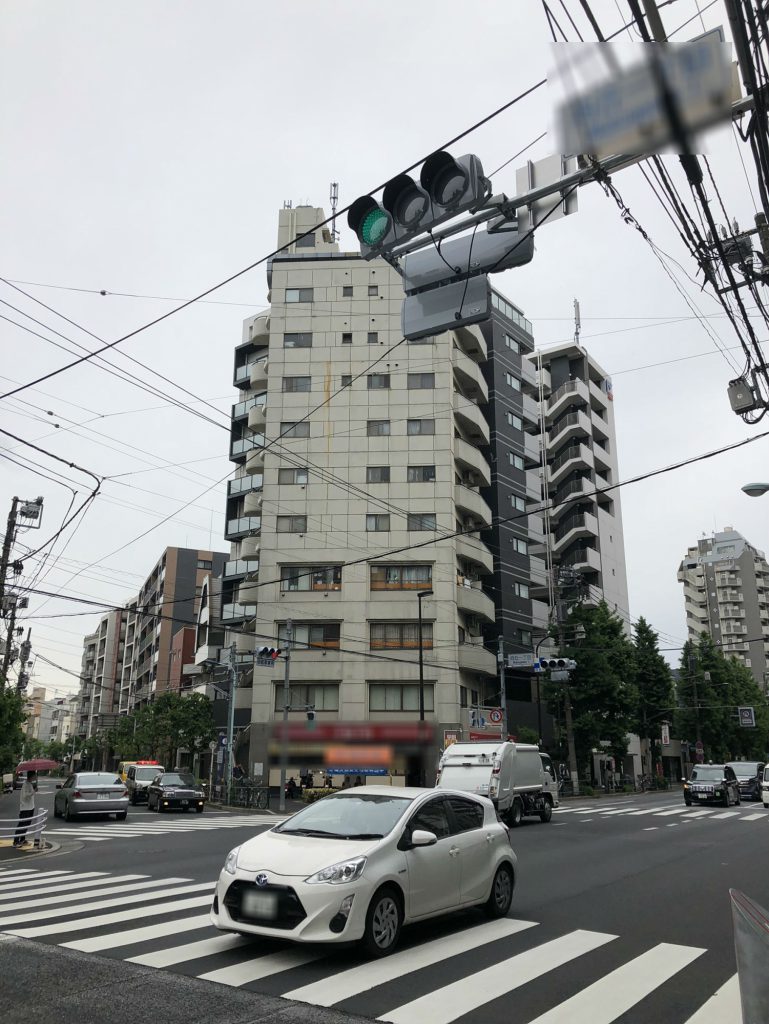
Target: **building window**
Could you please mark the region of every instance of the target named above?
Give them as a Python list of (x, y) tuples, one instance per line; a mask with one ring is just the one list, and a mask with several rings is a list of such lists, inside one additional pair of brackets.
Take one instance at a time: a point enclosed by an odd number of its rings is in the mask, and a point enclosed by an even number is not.
[(315, 236), (314, 231), (310, 231), (310, 232), (297, 239), (295, 244), (297, 248), (315, 248)]
[(511, 373), (507, 372), (505, 376), (506, 376), (506, 382), (508, 386), (517, 391), (521, 391), (521, 382)]
[(204, 569), (208, 570), (212, 569), (213, 564), (211, 560), (201, 559), (197, 559), (197, 569)]
[(434, 389), (435, 385), (435, 373), (408, 373), (407, 378), (407, 389)]
[(366, 519), (366, 532), (388, 532), (390, 529), (390, 518), (389, 514), (367, 514)]
[(512, 506), (517, 510), (522, 512), (526, 510), (526, 503), (525, 498), (519, 495), (511, 494), (510, 498)]
[(367, 378), (369, 390), (386, 389), (390, 388), (390, 374), (370, 374)]
[[(466, 641), (466, 632), (464, 628), (458, 625), (458, 645), (464, 645)], [(465, 704), (461, 706), (466, 706)]]
[(277, 518), (277, 533), (305, 533), (307, 528), (307, 517), (302, 515), (279, 515)]
[(281, 569), (281, 592), (303, 591), (324, 592), (328, 591), (341, 590), (342, 578), (342, 566), (287, 566), (283, 565)]
[(380, 436), (390, 436), (390, 420), (371, 420), (367, 422), (367, 435), (371, 437)]
[(432, 531), (436, 530), (436, 515), (433, 513), (412, 514), (407, 514), (407, 529), (410, 531)]
[[(405, 684), (371, 683), (369, 687), (369, 711), (374, 712), (380, 711), (387, 712), (408, 711), (419, 712), (419, 684)], [(424, 707), (425, 711), (434, 711), (433, 684), (424, 684), (422, 689)]]
[(407, 469), (407, 482), (411, 483), (420, 482), (435, 482), (435, 465), (428, 465), (426, 466), (409, 466)]
[(390, 483), (390, 466), (369, 466), (366, 471), (366, 482), (371, 484), (382, 483)]
[(297, 289), (286, 289), (285, 298), (286, 303), (311, 302), (313, 301), (313, 288), (299, 288)]
[(308, 470), (301, 468), (292, 469), (284, 468), (280, 468), (278, 474), (278, 484), (285, 485), (295, 485), (300, 484), (305, 486), (308, 482)]
[(520, 416), (508, 411), (506, 414), (507, 423), (511, 426), (518, 430), (522, 430), (523, 426), (523, 422)]
[(283, 393), (311, 392), (311, 376), (292, 376), (290, 377), (283, 377), (282, 386)]
[(411, 436), (422, 435), (435, 435), (435, 421), (431, 419), (409, 419), (407, 422), (407, 435)]
[[(370, 623), (370, 649), (419, 649), (419, 627), (417, 622), (384, 622), (384, 623)], [(432, 649), (433, 643), (433, 625), (429, 622), (423, 622), (422, 629), (423, 649)]]
[(297, 423), (285, 422), (281, 422), (280, 436), (283, 438), (308, 438), (310, 435), (310, 422), (306, 420)]
[[(335, 649), (339, 649), (340, 643), (340, 623), (326, 623), (295, 623), (293, 627), (293, 642), (297, 647)], [(278, 630), (279, 643), (285, 644), (287, 637), (285, 623), (278, 623)]]
[(298, 333), (284, 333), (284, 348), (305, 348), (312, 347), (312, 333), (304, 332)]
[(342, 344), (352, 344), (352, 332), (343, 332), (342, 335)]
[[(338, 711), (339, 684), (291, 683), (289, 690), (289, 706), (294, 711), (305, 711), (306, 708), (310, 707), (317, 711)], [(284, 690), (282, 682), (275, 685), (275, 694), (274, 711), (282, 711), (284, 704)]]
[(350, 387), (352, 383), (353, 378), (351, 374), (343, 374), (341, 378), (341, 387), (343, 388)]
[(353, 287), (350, 285), (344, 285), (342, 291), (343, 297), (353, 297)]
[(432, 582), (432, 567), (428, 565), (371, 565), (370, 570), (370, 585), (372, 591), (391, 590), (421, 590), (429, 588)]
[(508, 453), (509, 461), (510, 465), (517, 469), (522, 470), (524, 469), (524, 462), (523, 457), (511, 451)]
[(504, 337), (505, 346), (512, 351), (516, 353), (520, 354), (521, 350), (520, 344), (513, 337), (508, 334), (505, 334)]
[(525, 629), (518, 629), (518, 635), (519, 643), (524, 646), (530, 647), (532, 643), (532, 635), (530, 631)]
[(521, 554), (528, 554), (528, 545), (526, 541), (519, 538), (513, 538), (513, 550)]
[(378, 332), (367, 332), (367, 344), (378, 344)]
[(377, 296), (379, 294), (377, 285), (368, 285), (368, 294), (370, 297)]
[(525, 599), (529, 599), (529, 587), (527, 584), (516, 582), (514, 585), (514, 592), (517, 597)]

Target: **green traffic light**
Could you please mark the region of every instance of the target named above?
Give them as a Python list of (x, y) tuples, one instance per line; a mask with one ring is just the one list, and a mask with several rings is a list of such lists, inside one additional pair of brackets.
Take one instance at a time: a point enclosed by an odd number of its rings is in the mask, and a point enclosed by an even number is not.
[(371, 246), (376, 245), (381, 242), (387, 233), (389, 226), (389, 218), (387, 214), (379, 208), (373, 208), (364, 218), (361, 227), (361, 238), (364, 243)]

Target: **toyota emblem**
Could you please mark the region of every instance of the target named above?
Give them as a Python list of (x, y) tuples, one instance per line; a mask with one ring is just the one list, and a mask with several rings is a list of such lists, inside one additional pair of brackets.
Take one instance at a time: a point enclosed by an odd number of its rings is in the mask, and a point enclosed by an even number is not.
[(265, 887), (268, 883), (268, 877), (266, 873), (260, 873), (255, 876), (255, 883), (260, 887)]

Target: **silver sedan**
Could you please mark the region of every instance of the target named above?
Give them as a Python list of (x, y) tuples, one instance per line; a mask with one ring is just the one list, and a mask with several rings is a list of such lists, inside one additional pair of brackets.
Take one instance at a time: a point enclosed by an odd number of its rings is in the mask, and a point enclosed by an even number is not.
[(63, 784), (57, 784), (57, 790), (54, 801), (54, 817), (65, 817), (68, 822), (82, 814), (115, 814), (117, 820), (126, 820), (129, 801), (126, 786), (116, 773), (108, 772), (81, 772), (69, 776)]

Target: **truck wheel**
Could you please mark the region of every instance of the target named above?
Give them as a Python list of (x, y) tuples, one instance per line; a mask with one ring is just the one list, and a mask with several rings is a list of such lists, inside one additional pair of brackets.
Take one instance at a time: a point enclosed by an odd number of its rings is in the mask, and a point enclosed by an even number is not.
[(551, 820), (553, 811), (552, 806), (550, 802), (546, 800), (545, 805), (542, 811), (540, 811), (540, 818), (541, 822), (546, 823)]
[(511, 828), (517, 827), (521, 824), (523, 817), (523, 807), (521, 801), (516, 798), (513, 802), (512, 806), (508, 815), (508, 821)]

